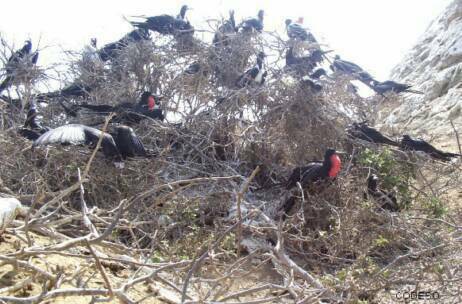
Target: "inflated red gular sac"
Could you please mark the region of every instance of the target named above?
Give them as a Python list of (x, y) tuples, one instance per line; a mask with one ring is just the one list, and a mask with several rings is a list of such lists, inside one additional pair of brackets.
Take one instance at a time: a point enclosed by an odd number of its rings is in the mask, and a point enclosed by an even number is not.
[(148, 108), (151, 112), (152, 111), (154, 110), (156, 106), (156, 101), (155, 99), (152, 95), (148, 97)]
[(331, 178), (336, 178), (341, 169), (341, 160), (336, 151), (334, 154), (330, 156), (330, 161), (331, 165), (328, 175)]
[[(303, 167), (298, 167), (294, 169), (286, 184), (286, 188), (289, 190), (295, 187), (299, 182), (303, 189), (305, 189), (311, 193), (316, 193), (316, 191), (323, 189), (323, 184), (336, 178), (340, 172), (341, 168), (341, 160), (338, 154), (344, 152), (338, 152), (333, 149), (327, 149), (324, 156), (324, 160), (310, 163)], [(279, 208), (279, 213), (281, 213), (283, 219), (292, 209), (296, 201), (296, 196), (291, 196), (286, 200), (285, 200)]]
[(293, 170), (291, 175), (288, 180), (286, 186), (287, 189), (290, 189), (296, 186), (297, 182), (300, 182), (303, 188), (320, 180), (329, 179), (327, 178), (333, 179), (337, 177), (341, 169), (341, 160), (338, 154), (341, 153), (336, 151), (335, 149), (327, 149), (324, 156), (324, 160), (322, 162), (320, 161), (313, 162), (303, 167), (298, 167)]

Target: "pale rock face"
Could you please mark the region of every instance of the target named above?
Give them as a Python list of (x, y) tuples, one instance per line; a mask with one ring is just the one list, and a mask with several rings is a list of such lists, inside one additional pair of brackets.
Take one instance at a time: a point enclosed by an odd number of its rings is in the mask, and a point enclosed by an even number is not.
[(399, 82), (414, 84), (413, 89), (424, 92), (424, 95), (404, 94), (399, 103), (393, 106), (387, 106), (388, 110), (383, 109), (378, 121), (382, 128), (404, 131), (417, 136), (430, 137), (439, 137), (441, 142), (454, 139), (454, 132), (449, 120), (455, 124), (457, 130), (462, 134), (462, 0), (454, 0), (439, 17), (432, 22), (426, 31), (400, 64), (392, 70), (392, 79)]

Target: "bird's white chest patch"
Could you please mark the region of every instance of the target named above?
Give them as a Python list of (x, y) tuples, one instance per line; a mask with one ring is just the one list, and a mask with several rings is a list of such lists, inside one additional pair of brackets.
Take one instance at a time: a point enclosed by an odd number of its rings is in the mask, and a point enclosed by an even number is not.
[(259, 69), (259, 70), (254, 80), (256, 81), (254, 82), (261, 83), (262, 81), (262, 77), (264, 72), (263, 69)]

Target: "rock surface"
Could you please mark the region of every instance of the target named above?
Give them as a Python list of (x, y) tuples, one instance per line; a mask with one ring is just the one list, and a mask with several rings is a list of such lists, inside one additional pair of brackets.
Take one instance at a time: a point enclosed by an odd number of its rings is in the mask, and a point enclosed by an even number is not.
[(441, 143), (447, 142), (443, 146), (455, 146), (456, 142), (450, 120), (454, 123), (456, 129), (462, 133), (462, 0), (454, 0), (439, 17), (432, 22), (418, 42), (405, 57), (401, 63), (392, 70), (392, 79), (399, 82), (414, 84), (414, 89), (424, 92), (424, 95), (406, 94), (395, 104), (385, 105), (380, 114), (378, 121), (383, 129), (389, 129), (427, 138), (434, 138)]

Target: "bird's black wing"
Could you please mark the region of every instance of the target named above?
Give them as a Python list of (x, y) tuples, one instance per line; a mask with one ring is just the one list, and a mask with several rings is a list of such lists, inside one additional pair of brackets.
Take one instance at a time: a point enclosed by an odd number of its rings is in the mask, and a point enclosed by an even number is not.
[(251, 78), (252, 80), (255, 79), (258, 74), (260, 70), (259, 68), (255, 67), (251, 69), (246, 72)]
[(105, 62), (116, 57), (117, 52), (121, 47), (121, 46), (118, 40), (117, 42), (113, 42), (106, 45), (98, 51), (98, 54), (101, 60)]
[(93, 88), (89, 86), (80, 84), (70, 84), (70, 85), (66, 87), (61, 90), (56, 91), (37, 95), (37, 100), (41, 102), (45, 102), (46, 99), (61, 97), (87, 97), (89, 93), (93, 90)]
[(321, 76), (325, 76), (327, 74), (325, 70), (322, 68), (320, 68), (316, 70), (311, 74), (308, 76), (312, 79), (319, 79)]
[(22, 128), (18, 130), (19, 134), (25, 138), (30, 140), (33, 141), (37, 140), (41, 135), (40, 132), (33, 130), (31, 130), (26, 128)]
[(192, 75), (198, 73), (200, 71), (201, 67), (200, 63), (196, 61), (189, 65), (185, 71), (186, 74)]
[(420, 151), (424, 152), (428, 154), (432, 157), (445, 161), (449, 161), (451, 156), (446, 156), (445, 153), (437, 149), (433, 146), (427, 142), (423, 140), (408, 138), (402, 138), (400, 147), (405, 150), (409, 150)]
[(14, 77), (9, 75), (8, 75), (0, 85), (0, 93), (11, 85), (13, 81)]
[(163, 121), (165, 117), (162, 109), (156, 108), (158, 109), (156, 109), (149, 111), (148, 112), (146, 116), (151, 117), (149, 118), (157, 119)]
[(263, 85), (265, 83), (267, 75), (269, 74), (267, 73), (269, 72), (265, 71), (264, 72), (262, 75), (261, 81), (260, 85)]
[[(87, 138), (85, 131), (86, 126), (78, 124), (69, 124), (50, 130), (42, 135), (34, 142), (34, 146), (53, 144), (57, 143), (64, 144), (71, 144), (76, 145), (89, 143), (91, 140), (91, 138)], [(97, 130), (91, 134), (97, 137), (102, 131)]]
[(151, 39), (151, 34), (150, 36), (149, 30), (143, 29), (135, 29), (126, 35), (126, 40), (129, 40), (135, 42), (143, 40), (147, 40)]
[(118, 53), (130, 43), (150, 39), (150, 35), (148, 30), (143, 28), (139, 28), (132, 31), (117, 41), (107, 44), (97, 52), (99, 56), (102, 61), (106, 61), (114, 59), (118, 56)]
[(322, 163), (312, 163), (307, 166), (305, 171), (303, 173), (301, 183), (302, 187), (304, 188), (313, 183), (317, 181), (321, 178), (320, 172), (321, 166), (322, 168)]
[(106, 157), (109, 157), (121, 160), (119, 152), (113, 138), (110, 134), (106, 133), (94, 128), (78, 124), (69, 124), (48, 131), (41, 135), (39, 138), (35, 140), (33, 146), (47, 145), (56, 143), (78, 145), (80, 144), (93, 145), (97, 143), (100, 137), (102, 137), (101, 146)]
[(422, 151), (437, 159), (443, 160), (445, 161), (449, 161), (449, 158), (457, 156), (460, 156), (457, 154), (455, 154), (442, 151), (438, 149), (424, 140), (415, 140), (420, 151)]
[(37, 129), (41, 128), (37, 115), (38, 115), (38, 113), (35, 105), (31, 104), (28, 111), (26, 120), (24, 124), (24, 127), (29, 127), (32, 129)]
[(163, 15), (155, 16), (147, 18), (146, 23), (145, 21), (145, 26), (140, 26), (140, 28), (143, 28), (158, 32), (158, 33), (166, 35), (175, 33), (174, 32), (174, 24), (176, 20), (177, 19), (172, 16), (168, 15)]
[(139, 139), (131, 128), (125, 126), (121, 126), (117, 128), (117, 134), (115, 138), (115, 141), (120, 153), (121, 153), (122, 157), (127, 157), (144, 156), (144, 158), (147, 154), (143, 144), (140, 139)]
[(241, 26), (244, 30), (248, 31), (252, 29), (252, 28), (259, 32), (261, 32), (263, 29), (263, 24), (258, 19), (254, 18), (250, 19), (248, 19), (243, 22)]
[(314, 162), (302, 167), (298, 167), (293, 170), (291, 174), (286, 183), (286, 189), (290, 189), (296, 186), (297, 182), (299, 182), (303, 185), (301, 186), (304, 187), (309, 183), (315, 181), (316, 177), (319, 173), (319, 169), (322, 165), (322, 163), (318, 162)]
[(287, 29), (288, 36), (291, 38), (298, 38), (302, 40), (307, 40), (308, 38), (308, 34), (306, 30), (301, 26), (299, 24), (293, 23), (289, 25)]
[(374, 142), (377, 143), (382, 143), (391, 145), (395, 146), (399, 146), (399, 144), (391, 139), (380, 133), (379, 131), (364, 124), (360, 124), (358, 132), (359, 131), (362, 138), (361, 139)]
[(400, 210), (399, 204), (398, 204), (396, 196), (391, 193), (388, 193), (382, 190), (378, 190), (373, 192), (369, 192), (369, 193), (373, 198), (380, 206), (381, 208), (392, 212), (396, 212)]
[[(240, 76), (239, 77), (236, 81), (236, 86), (239, 88), (243, 88), (249, 85), (252, 79), (251, 75), (251, 71), (256, 68), (254, 68), (249, 70), (248, 70)], [(254, 75), (258, 74), (258, 70), (257, 68), (257, 73)]]
[(76, 107), (83, 108), (91, 110), (100, 114), (107, 114), (111, 112), (116, 112), (116, 107), (109, 105), (93, 105), (85, 103), (84, 104), (76, 105)]
[(33, 55), (31, 61), (33, 65), (34, 63), (34, 66), (37, 62), (39, 57), (39, 53), (37, 50)]
[(358, 65), (348, 61), (343, 60), (339, 59), (341, 60), (337, 60), (342, 63), (343, 68), (347, 71), (351, 73), (359, 73), (363, 71), (363, 69), (359, 66)]

